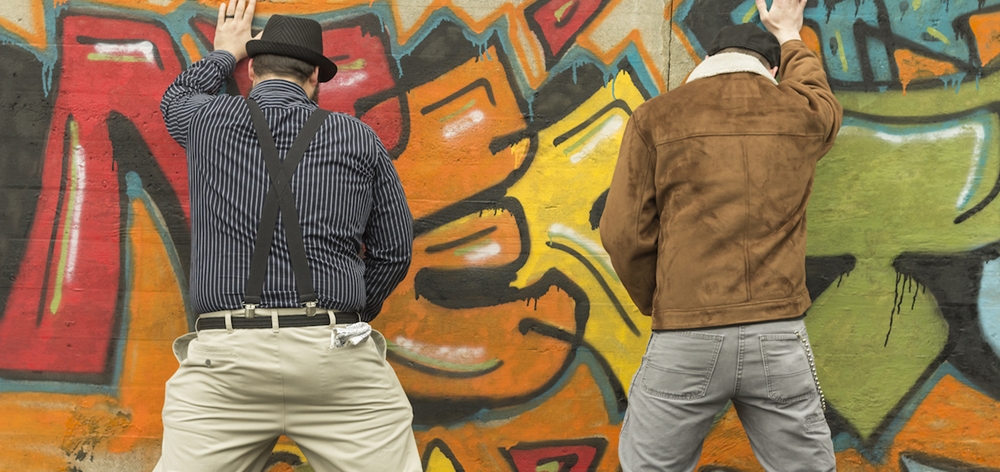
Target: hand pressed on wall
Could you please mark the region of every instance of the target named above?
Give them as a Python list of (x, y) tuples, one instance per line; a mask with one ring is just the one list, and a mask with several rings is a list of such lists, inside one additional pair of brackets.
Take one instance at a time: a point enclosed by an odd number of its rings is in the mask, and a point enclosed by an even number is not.
[(246, 43), (253, 39), (258, 39), (262, 33), (258, 33), (256, 38), (251, 35), (251, 26), (257, 0), (238, 0), (237, 2), (223, 3), (219, 5), (217, 28), (215, 32), (214, 45), (214, 50), (223, 50), (229, 52), (239, 61), (247, 57)]
[(781, 45), (790, 40), (801, 40), (800, 31), (803, 25), (803, 14), (808, 0), (774, 0), (769, 10), (765, 0), (755, 0), (761, 21), (769, 32), (773, 33)]

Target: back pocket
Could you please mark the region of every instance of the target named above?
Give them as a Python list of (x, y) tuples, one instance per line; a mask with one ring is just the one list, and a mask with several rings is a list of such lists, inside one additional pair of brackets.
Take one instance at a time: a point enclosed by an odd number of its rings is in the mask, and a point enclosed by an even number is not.
[(802, 342), (795, 334), (765, 334), (759, 336), (762, 357), (769, 398), (780, 403), (788, 403), (803, 399), (817, 392), (806, 350)]
[(680, 400), (690, 400), (703, 398), (706, 394), (723, 342), (723, 335), (688, 331), (680, 332), (654, 332), (642, 366), (641, 381), (641, 388), (649, 395), (660, 398)]

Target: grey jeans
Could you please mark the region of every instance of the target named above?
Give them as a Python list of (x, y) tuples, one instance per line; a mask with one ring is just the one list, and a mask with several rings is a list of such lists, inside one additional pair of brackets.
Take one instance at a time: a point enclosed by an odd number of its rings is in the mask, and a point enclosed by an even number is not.
[(836, 470), (832, 439), (825, 417), (805, 324), (800, 319), (747, 325), (684, 331), (654, 331), (641, 365), (632, 382), (628, 407), (620, 436), (619, 457), (623, 471), (689, 472), (694, 470), (701, 454), (702, 444), (712, 425), (714, 417), (731, 400), (760, 463), (768, 472), (827, 472)]

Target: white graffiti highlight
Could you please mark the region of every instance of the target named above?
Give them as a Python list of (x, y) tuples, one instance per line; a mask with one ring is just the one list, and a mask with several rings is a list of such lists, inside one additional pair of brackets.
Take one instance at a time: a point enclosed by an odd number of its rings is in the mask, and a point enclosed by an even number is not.
[(485, 348), (481, 347), (465, 346), (447, 346), (425, 343), (413, 340), (401, 336), (394, 339), (396, 345), (405, 350), (418, 355), (436, 360), (457, 364), (478, 364), (487, 360)]
[(965, 135), (972, 135), (974, 143), (971, 150), (970, 167), (965, 183), (956, 201), (956, 209), (962, 209), (972, 197), (972, 193), (981, 181), (983, 167), (986, 163), (987, 155), (983, 152), (987, 133), (985, 128), (982, 124), (973, 122), (935, 131), (916, 133), (905, 133), (895, 134), (883, 131), (874, 131), (867, 128), (855, 126), (846, 126), (840, 131), (840, 135), (861, 134), (867, 134), (887, 142), (897, 145), (914, 142), (929, 142), (949, 140), (963, 137)]
[(334, 80), (337, 85), (341, 87), (350, 87), (362, 82), (368, 78), (368, 74), (362, 71), (358, 72), (355, 71), (347, 72), (342, 71), (337, 74)]
[(117, 44), (101, 43), (94, 44), (95, 53), (102, 58), (129, 58), (140, 59), (144, 62), (152, 63), (156, 63), (155, 51), (155, 47), (151, 41), (141, 41), (141, 42)]
[(71, 211), (71, 225), (68, 255), (66, 263), (65, 276), (65, 282), (72, 282), (75, 271), (80, 241), (80, 235), (81, 219), (84, 207), (86, 179), (86, 156), (82, 146), (76, 145), (73, 149), (72, 157), (75, 170), (75, 189), (73, 197), (74, 202)]
[(485, 120), (485, 114), (480, 110), (472, 110), (454, 121), (443, 127), (443, 136), (447, 139), (452, 139), (469, 130)]
[(471, 263), (479, 263), (498, 255), (501, 253), (502, 248), (500, 244), (494, 241), (488, 244), (471, 249), (464, 256), (465, 260)]
[(570, 156), (570, 162), (574, 164), (578, 163), (593, 153), (594, 149), (605, 140), (616, 136), (618, 130), (620, 130), (624, 124), (624, 119), (619, 115), (614, 115), (602, 123), (601, 125), (586, 136), (579, 142), (567, 149), (569, 153), (573, 148), (580, 145), (583, 140), (587, 142), (581, 149)]
[(557, 223), (550, 226), (548, 230), (548, 235), (549, 239), (562, 238), (573, 242), (590, 256), (592, 260), (598, 262), (605, 272), (612, 280), (619, 281), (617, 274), (611, 266), (609, 257), (601, 244), (590, 238), (583, 236), (573, 229), (562, 224)]

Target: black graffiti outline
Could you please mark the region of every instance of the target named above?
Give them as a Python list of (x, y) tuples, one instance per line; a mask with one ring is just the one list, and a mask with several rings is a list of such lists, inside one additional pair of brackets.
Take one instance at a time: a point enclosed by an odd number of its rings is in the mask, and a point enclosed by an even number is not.
[(496, 106), (496, 101), (491, 84), (486, 78), (479, 78), (455, 92), (444, 98), (424, 107), (420, 111), (421, 114), (426, 115), (450, 103), (468, 93), (478, 88), (483, 88), (491, 104)]

